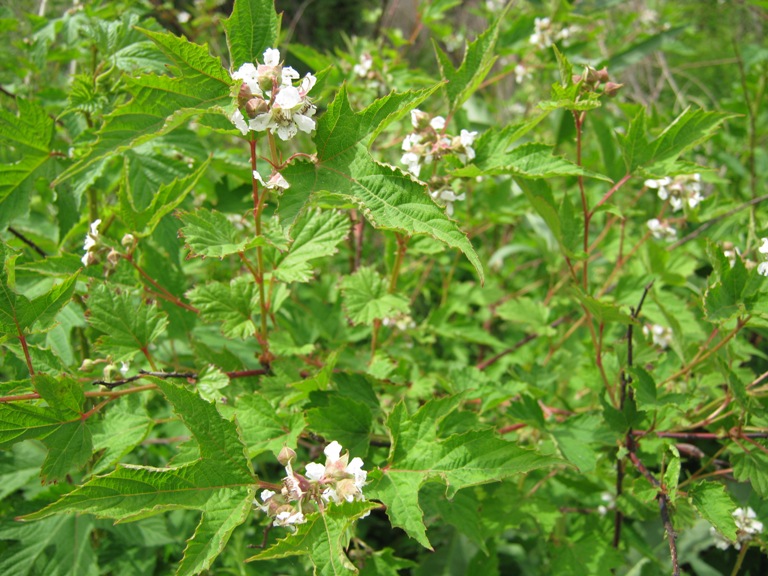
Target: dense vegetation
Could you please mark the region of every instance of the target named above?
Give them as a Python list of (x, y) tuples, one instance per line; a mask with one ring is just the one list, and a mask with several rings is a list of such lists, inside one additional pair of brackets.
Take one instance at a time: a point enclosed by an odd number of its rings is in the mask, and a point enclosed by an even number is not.
[(768, 4), (759, 1), (395, 2), (273, 2), (266, 0), (147, 2), (18, 2), (1, 9), (0, 212), (0, 566), (1, 574), (350, 574), (710, 575), (768, 573), (762, 520), (768, 518), (768, 262), (766, 110)]

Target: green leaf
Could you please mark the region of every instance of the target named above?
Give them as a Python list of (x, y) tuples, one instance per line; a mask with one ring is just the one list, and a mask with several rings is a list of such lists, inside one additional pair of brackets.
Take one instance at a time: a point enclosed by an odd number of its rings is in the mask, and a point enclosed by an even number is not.
[(119, 292), (101, 284), (93, 291), (88, 299), (89, 314), (88, 321), (96, 329), (105, 333), (97, 341), (99, 348), (112, 355), (115, 361), (130, 359), (138, 352), (146, 353), (150, 344), (163, 334), (168, 323), (166, 315), (158, 310), (156, 306), (146, 304), (128, 291)]
[(341, 212), (312, 210), (305, 213), (296, 222), (292, 231), (294, 239), (287, 254), (279, 259), (276, 267), (273, 273), (275, 277), (284, 282), (309, 282), (312, 278), (312, 267), (310, 262), (316, 259), (333, 255), (337, 252), (337, 245), (348, 237), (350, 226), (349, 218)]
[(576, 287), (570, 287), (569, 292), (600, 322), (616, 322), (627, 325), (632, 324), (638, 324), (637, 320), (632, 318), (630, 315), (622, 311), (619, 305), (613, 303), (605, 300), (599, 300), (585, 293)]
[(317, 147), (316, 161), (299, 160), (294, 162), (282, 172), (291, 185), (290, 193), (283, 195), (280, 201), (279, 212), (282, 221), (291, 225), (306, 207), (314, 193), (323, 191), (357, 205), (368, 221), (376, 228), (392, 230), (408, 235), (426, 234), (451, 247), (460, 249), (468, 258), (483, 281), (482, 266), (469, 240), (432, 200), (425, 185), (399, 170), (373, 160), (364, 142), (381, 130), (384, 125), (419, 104), (437, 88), (391, 94), (378, 100), (360, 112), (354, 112), (350, 107), (345, 85), (338, 94), (319, 121), (314, 140)]
[(225, 29), (232, 67), (236, 69), (245, 63), (254, 63), (262, 60), (262, 55), (266, 48), (276, 48), (282, 16), (277, 14), (274, 7), (274, 0), (236, 0), (230, 18), (224, 20), (223, 24)]
[(16, 522), (0, 526), (0, 541), (17, 541), (6, 548), (0, 558), (0, 572), (6, 576), (26, 576), (32, 574), (46, 574), (46, 576), (96, 576), (100, 574), (95, 552), (92, 546), (92, 533), (95, 527), (92, 518), (81, 517), (59, 517), (49, 518), (33, 525), (27, 525)]
[(370, 408), (362, 402), (333, 393), (324, 393), (314, 392), (309, 396), (313, 406), (306, 411), (307, 426), (314, 432), (329, 440), (335, 440), (348, 449), (351, 455), (363, 458), (367, 455), (370, 436), (372, 432), (373, 418)]
[(189, 540), (177, 575), (192, 575), (207, 569), (222, 550), (233, 530), (246, 519), (251, 510), (256, 482), (235, 424), (222, 418), (214, 405), (203, 400), (193, 392), (161, 379), (151, 378), (172, 404), (200, 447), (200, 459), (192, 463), (172, 468), (156, 468), (141, 466), (120, 466), (109, 475), (96, 477), (40, 511), (24, 516), (24, 520), (40, 519), (63, 512), (87, 512), (103, 517), (126, 521), (141, 518), (172, 509), (193, 509), (202, 511), (202, 517), (194, 535)]
[(724, 485), (718, 483), (705, 481), (697, 483), (688, 490), (688, 495), (697, 511), (717, 529), (724, 536), (734, 543), (737, 539), (737, 528), (735, 520), (732, 514), (737, 507)]
[(9, 450), (0, 451), (0, 499), (4, 499), (11, 494), (26, 487), (32, 486), (34, 478), (39, 475), (45, 456), (45, 450), (37, 442), (22, 442), (13, 445)]
[(252, 279), (245, 276), (239, 276), (228, 283), (212, 282), (196, 287), (187, 293), (190, 302), (200, 310), (200, 316), (202, 320), (212, 323), (222, 322), (222, 331), (227, 337), (246, 339), (252, 336), (256, 331), (256, 326), (253, 315), (259, 311), (258, 292)]
[(4, 109), (0, 109), (0, 141), (4, 146), (14, 149), (21, 157), (17, 162), (3, 162), (0, 166), (0, 206), (13, 193), (28, 194), (32, 192), (34, 183), (39, 176), (46, 174), (51, 164), (50, 147), (53, 134), (54, 121), (40, 105), (17, 97), (15, 101), (18, 108), (18, 116)]
[(224, 406), (220, 409), (226, 414), (231, 413), (235, 415), (242, 432), (242, 436), (249, 456), (254, 457), (265, 452), (271, 452), (277, 455), (284, 446), (296, 446), (298, 438), (305, 427), (304, 419), (301, 414), (284, 414), (275, 407), (259, 393), (238, 396), (233, 409)]
[(130, 149), (173, 130), (192, 117), (206, 111), (221, 111), (231, 104), (231, 78), (219, 59), (210, 55), (206, 45), (198, 45), (165, 32), (154, 32), (137, 28), (151, 39), (176, 65), (171, 67), (174, 77), (149, 74), (134, 78), (126, 78), (129, 92), (133, 97), (131, 101), (119, 107), (105, 118), (105, 123), (98, 134), (99, 139), (82, 159), (59, 175), (55, 183), (60, 183), (79, 174), (101, 160)]
[(509, 7), (507, 5), (502, 11), (494, 23), (472, 42), (468, 45), (461, 63), (458, 68), (454, 68), (450, 58), (440, 48), (433, 39), (434, 48), (443, 78), (447, 81), (446, 89), (451, 115), (475, 92), (490, 71), (498, 57), (494, 49), (498, 38), (499, 24), (503, 21)]
[(538, 468), (554, 465), (563, 462), (555, 457), (541, 455), (521, 448), (496, 436), (492, 430), (473, 430), (444, 438), (439, 435), (440, 424), (458, 407), (462, 397), (458, 395), (426, 402), (413, 416), (409, 416), (403, 404), (398, 404), (388, 418), (387, 424), (392, 442), (387, 464), (382, 470), (370, 473), (371, 484), (366, 490), (367, 496), (381, 500), (387, 507), (387, 513), (393, 526), (401, 528), (425, 547), (431, 548), (428, 540), (418, 497), (419, 490), (424, 483), (431, 480), (443, 481), (446, 485), (446, 497), (451, 498), (460, 488), (499, 481)]
[(134, 205), (133, 200), (126, 186), (121, 188), (119, 196), (121, 217), (123, 221), (132, 231), (144, 236), (151, 234), (158, 225), (161, 219), (173, 211), (197, 185), (200, 179), (205, 173), (210, 163), (210, 158), (203, 163), (191, 174), (183, 178), (178, 178), (167, 184), (162, 184), (157, 191), (153, 194), (151, 203), (144, 210), (137, 210)]
[(561, 157), (552, 155), (553, 147), (548, 145), (537, 143), (529, 143), (520, 146), (502, 155), (497, 153), (485, 159), (474, 159), (473, 164), (454, 171), (452, 175), (464, 177), (475, 177), (483, 174), (488, 175), (494, 175), (509, 174), (515, 176), (529, 178), (551, 178), (561, 176), (585, 176), (607, 181), (611, 181), (608, 177), (585, 169)]
[(53, 287), (46, 293), (33, 299), (27, 303), (21, 308), (18, 320), (19, 325), (23, 328), (30, 327), (36, 325), (38, 329), (43, 330), (47, 328), (53, 323), (56, 316), (70, 301), (79, 275), (76, 273)]
[(120, 459), (147, 437), (154, 423), (147, 413), (145, 405), (147, 399), (137, 394), (131, 394), (122, 397), (110, 404), (102, 419), (91, 425), (93, 437), (93, 451), (102, 454), (92, 470), (93, 475), (109, 471), (118, 463)]
[[(749, 451), (735, 454), (731, 457), (731, 461), (734, 477), (741, 482), (749, 482), (757, 494), (764, 498), (768, 495), (768, 456), (765, 451), (758, 448), (754, 448)], [(765, 443), (761, 443), (762, 448), (766, 448)]]
[(217, 211), (200, 208), (193, 212), (180, 214), (179, 217), (185, 225), (181, 228), (180, 233), (189, 249), (191, 256), (216, 257), (222, 258), (228, 255), (243, 252), (255, 246), (263, 246), (267, 244), (266, 240), (262, 237), (248, 237), (242, 232), (238, 231), (225, 215)]
[(298, 525), (295, 532), (280, 540), (273, 546), (247, 559), (245, 562), (284, 558), (294, 556), (308, 556), (313, 565), (313, 574), (319, 576), (346, 576), (351, 572), (356, 572), (356, 568), (350, 561), (345, 552), (351, 536), (350, 527), (362, 516), (379, 505), (368, 502), (353, 502), (340, 505), (331, 505), (322, 513), (316, 513), (308, 516), (306, 523)]
[(383, 278), (371, 267), (362, 267), (353, 274), (344, 278), (341, 285), (344, 307), (349, 319), (356, 324), (372, 325), (374, 321), (407, 313), (409, 309), (408, 301), (401, 296), (389, 293)]

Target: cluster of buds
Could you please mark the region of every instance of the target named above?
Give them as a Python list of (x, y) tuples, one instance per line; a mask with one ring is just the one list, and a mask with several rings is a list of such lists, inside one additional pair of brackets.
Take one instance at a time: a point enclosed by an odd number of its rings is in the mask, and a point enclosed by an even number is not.
[[(583, 74), (572, 76), (572, 81), (576, 84), (580, 84), (580, 89), (582, 93), (600, 93), (606, 96), (611, 97), (615, 96), (624, 85), (617, 83), (611, 81), (606, 66), (599, 70), (587, 65)], [(602, 91), (599, 89), (602, 85)]]
[(664, 349), (668, 348), (672, 342), (673, 334), (671, 328), (656, 324), (650, 324), (643, 326), (643, 334), (647, 337), (651, 337), (654, 345)]
[(362, 469), (364, 464), (361, 458), (355, 457), (350, 461), (348, 452), (341, 454), (342, 446), (334, 440), (323, 450), (326, 457), (326, 464), (314, 463), (306, 464), (304, 476), (293, 471), (292, 464), (296, 457), (296, 452), (286, 447), (279, 454), (278, 459), (285, 468), (286, 476), (283, 480), (280, 492), (266, 489), (261, 492), (259, 501), (253, 503), (273, 519), (273, 525), (295, 529), (295, 525), (306, 523), (305, 512), (316, 509), (321, 510), (330, 502), (339, 503), (366, 500), (362, 492), (368, 473)]
[(691, 175), (681, 175), (674, 178), (666, 177), (659, 179), (649, 179), (644, 182), (644, 186), (656, 190), (659, 198), (664, 201), (668, 201), (674, 212), (682, 210), (685, 203), (692, 209), (705, 199), (702, 193), (701, 177), (699, 173)]
[(716, 547), (724, 550), (733, 545), (737, 550), (741, 549), (742, 544), (747, 543), (761, 534), (763, 530), (763, 523), (758, 520), (755, 511), (750, 507), (745, 508), (737, 508), (732, 514), (737, 527), (737, 541), (732, 543), (717, 532), (714, 528), (710, 528), (715, 540)]
[[(299, 81), (299, 73), (290, 66), (281, 66), (279, 50), (270, 48), (264, 52), (262, 64), (245, 63), (235, 72), (231, 74), (232, 78), (241, 81), (237, 97), (238, 107), (230, 119), (244, 136), (249, 130), (275, 133), (283, 140), (290, 140), (300, 130), (309, 134), (317, 125), (313, 119), (316, 109), (307, 95), (315, 84), (316, 78), (309, 73)], [(294, 81), (298, 81), (298, 85), (294, 86)]]
[(677, 230), (668, 221), (655, 218), (648, 220), (647, 225), (653, 237), (660, 240), (672, 241), (676, 239), (677, 235)]
[(545, 49), (550, 47), (557, 42), (562, 42), (563, 45), (568, 45), (571, 37), (576, 30), (576, 28), (563, 27), (553, 24), (549, 18), (535, 18), (534, 25), (534, 32), (529, 39), (529, 43), (541, 49)]

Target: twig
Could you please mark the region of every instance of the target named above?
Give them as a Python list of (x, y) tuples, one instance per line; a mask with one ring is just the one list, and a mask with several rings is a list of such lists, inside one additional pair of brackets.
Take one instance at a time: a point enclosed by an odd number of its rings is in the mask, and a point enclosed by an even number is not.
[(23, 234), (12, 227), (10, 225), (7, 230), (13, 235), (26, 244), (34, 250), (45, 259), (49, 255), (41, 248), (33, 241), (28, 238)]
[[(166, 379), (167, 378), (179, 378), (191, 380), (199, 380), (199, 373), (189, 372), (166, 372), (148, 371), (140, 370), (138, 374), (124, 379), (111, 382), (101, 380), (93, 381), (91, 385), (102, 385), (110, 389), (133, 382), (148, 376)], [(225, 372), (225, 374), (231, 379), (241, 378), (269, 374), (269, 369), (253, 369), (249, 370)]]

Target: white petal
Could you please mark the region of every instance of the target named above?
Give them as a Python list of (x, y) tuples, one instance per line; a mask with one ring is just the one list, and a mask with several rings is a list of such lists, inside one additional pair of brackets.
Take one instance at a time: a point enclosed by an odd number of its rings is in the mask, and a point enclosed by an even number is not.
[(289, 140), (295, 136), (297, 132), (297, 127), (295, 123), (291, 122), (290, 124), (286, 125), (281, 125), (277, 127), (277, 133), (281, 140), (285, 141)]
[(257, 116), (249, 121), (249, 125), (251, 130), (258, 131), (263, 131), (272, 125), (272, 117), (271, 113), (266, 113)]
[(284, 110), (290, 110), (298, 106), (301, 102), (301, 97), (298, 90), (294, 87), (290, 86), (285, 86), (280, 89), (274, 103)]
[(102, 220), (98, 219), (91, 223), (90, 228), (90, 234), (95, 237), (98, 237), (99, 233), (98, 230), (98, 226), (101, 224)]
[(312, 132), (316, 128), (316, 124), (314, 120), (302, 114), (297, 114), (292, 117), (298, 128), (304, 132), (308, 133)]
[(339, 460), (342, 448), (342, 447), (337, 441), (333, 441), (324, 449), (324, 453), (326, 456), (329, 462), (333, 462)]
[(271, 498), (277, 493), (271, 490), (266, 489), (261, 492), (260, 497), (263, 502), (265, 502)]
[(243, 135), (247, 135), (249, 128), (247, 124), (243, 115), (239, 109), (237, 108), (230, 119), (236, 127), (240, 130)]
[(267, 186), (272, 189), (280, 188), (283, 189), (287, 189), (291, 186), (284, 177), (280, 173), (276, 172), (270, 177), (269, 182)]
[(434, 130), (439, 131), (444, 130), (446, 122), (444, 117), (440, 116), (436, 116), (430, 121), (430, 125)]
[(266, 185), (262, 177), (258, 171), (255, 170), (251, 173), (253, 174), (253, 178), (259, 182), (262, 186), (266, 186)]
[(277, 66), (280, 61), (280, 54), (279, 50), (273, 48), (269, 48), (264, 51), (263, 57), (263, 63), (268, 66)]
[(768, 254), (768, 238), (762, 238), (761, 240), (762, 244), (761, 245), (758, 249), (759, 252), (763, 254)]
[(302, 93), (305, 94), (309, 92), (314, 86), (316, 82), (316, 77), (310, 73), (307, 73), (301, 82), (300, 87)]
[(324, 476), (325, 472), (325, 467), (323, 464), (315, 463), (307, 463), (305, 470), (305, 474), (306, 478), (312, 481), (318, 481)]

